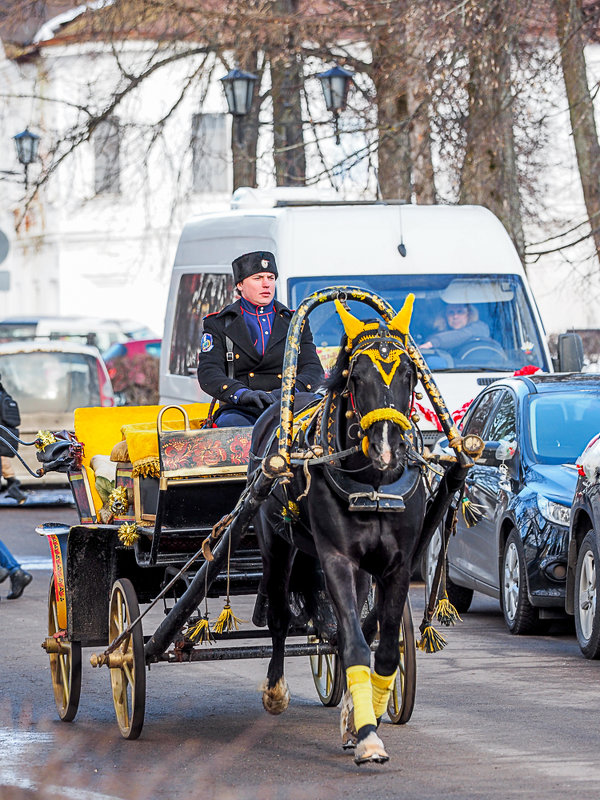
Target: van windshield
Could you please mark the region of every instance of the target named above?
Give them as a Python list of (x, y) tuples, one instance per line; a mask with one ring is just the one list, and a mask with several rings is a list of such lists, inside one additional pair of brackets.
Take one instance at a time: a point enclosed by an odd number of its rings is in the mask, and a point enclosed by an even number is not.
[[(410, 331), (433, 372), (498, 371), (513, 372), (528, 364), (548, 369), (539, 329), (524, 290), (522, 279), (517, 275), (470, 274), (397, 275), (342, 276), (294, 278), (288, 280), (289, 304), (293, 309), (309, 294), (329, 286), (344, 285), (367, 289), (385, 298), (396, 310), (400, 309), (408, 292), (414, 292), (415, 300)], [(341, 321), (330, 303), (311, 312), (310, 323), (314, 340), (325, 366), (329, 366), (337, 350), (343, 331)], [(377, 314), (362, 304), (351, 300), (349, 307), (354, 315), (362, 319), (373, 318)]]

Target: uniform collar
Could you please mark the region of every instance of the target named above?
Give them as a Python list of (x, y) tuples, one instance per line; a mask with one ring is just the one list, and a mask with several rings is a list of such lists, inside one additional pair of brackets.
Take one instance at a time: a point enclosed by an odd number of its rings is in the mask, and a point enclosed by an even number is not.
[(262, 306), (258, 306), (254, 304), (242, 297), (240, 299), (240, 306), (243, 312), (256, 316), (264, 314), (271, 314), (274, 310), (274, 301), (272, 300), (269, 304)]

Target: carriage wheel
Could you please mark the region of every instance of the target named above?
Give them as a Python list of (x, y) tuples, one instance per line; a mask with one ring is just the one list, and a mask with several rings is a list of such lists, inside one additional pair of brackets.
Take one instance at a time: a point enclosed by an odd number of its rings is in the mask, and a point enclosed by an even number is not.
[(411, 717), (414, 707), (416, 691), (416, 647), (412, 615), (409, 597), (407, 596), (399, 635), (400, 661), (397, 676), (391, 692), (387, 710), (392, 724), (406, 724)]
[[(341, 664), (341, 659), (334, 653), (329, 655), (324, 655), (310, 656), (310, 663), (312, 675), (316, 690), (320, 700), (324, 706), (334, 707), (338, 705), (344, 691), (344, 682)], [(321, 640), (315, 637), (309, 637), (309, 643), (315, 643)]]
[[(146, 681), (143, 634), (141, 623), (138, 623), (113, 654), (120, 656), (120, 664), (110, 668), (110, 673), (114, 707), (118, 723), (122, 736), (127, 739), (135, 739), (139, 737), (143, 726), (145, 710), (145, 685)], [(111, 642), (124, 631), (127, 626), (139, 616), (139, 607), (135, 590), (130, 580), (123, 578), (114, 582), (111, 595), (109, 611), (109, 641)]]
[[(49, 652), (49, 658), (53, 691), (58, 714), (62, 721), (69, 722), (75, 718), (79, 704), (81, 685), (81, 643), (73, 641), (69, 641), (61, 637), (55, 640), (60, 643), (60, 652)], [(60, 628), (58, 617), (58, 607), (55, 592), (54, 576), (50, 582), (48, 605), (48, 639), (54, 639)]]

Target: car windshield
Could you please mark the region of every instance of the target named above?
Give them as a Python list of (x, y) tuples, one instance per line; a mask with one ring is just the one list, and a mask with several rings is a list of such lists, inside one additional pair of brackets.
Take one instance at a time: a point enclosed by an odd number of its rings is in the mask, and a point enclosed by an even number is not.
[(568, 392), (532, 395), (529, 406), (529, 432), (531, 447), (539, 463), (575, 463), (590, 440), (600, 429), (600, 393), (586, 392), (579, 389)]
[[(415, 299), (410, 331), (417, 344), (426, 346), (422, 351), (432, 371), (464, 372), (469, 371), (514, 371), (529, 364), (548, 369), (539, 331), (520, 276), (483, 274), (398, 275), (334, 276), (315, 278), (294, 278), (289, 280), (289, 304), (293, 309), (310, 293), (329, 286), (342, 285), (355, 286), (373, 291), (383, 297), (398, 311), (408, 293), (413, 291)], [(321, 354), (332, 356), (339, 344), (342, 333), (341, 321), (330, 304), (325, 304), (311, 313), (310, 322), (315, 343)], [(365, 305), (350, 301), (349, 306), (354, 315), (363, 319), (375, 316)]]
[(0, 355), (0, 373), (4, 387), (17, 401), (21, 413), (68, 413), (79, 407), (101, 405), (97, 366), (94, 358), (85, 354), (65, 352), (34, 351)]

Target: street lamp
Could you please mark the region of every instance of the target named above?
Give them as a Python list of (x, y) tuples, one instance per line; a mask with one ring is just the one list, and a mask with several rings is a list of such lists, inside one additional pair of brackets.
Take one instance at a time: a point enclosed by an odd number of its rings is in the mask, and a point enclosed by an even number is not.
[(256, 75), (236, 68), (229, 71), (221, 80), (227, 101), (229, 113), (235, 116), (244, 116), (249, 112), (252, 102), (255, 84), (258, 79)]
[(347, 101), (348, 91), (353, 79), (353, 73), (337, 65), (325, 72), (316, 75), (320, 79), (327, 110), (333, 113), (336, 139), (336, 144), (340, 143), (338, 124), (338, 114), (345, 109)]
[(28, 166), (37, 159), (39, 143), (40, 137), (26, 129), (13, 137), (16, 147), (18, 160), (24, 166), (25, 176), (25, 186), (26, 192), (28, 187)]

